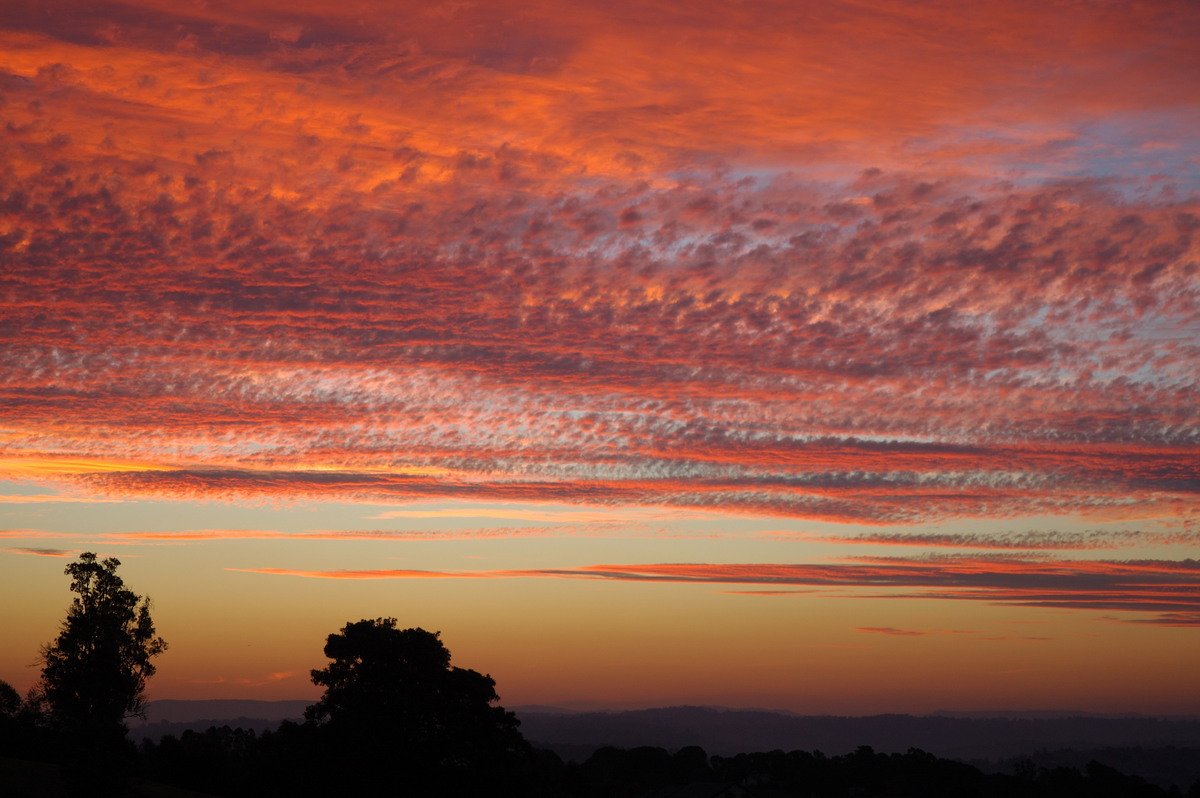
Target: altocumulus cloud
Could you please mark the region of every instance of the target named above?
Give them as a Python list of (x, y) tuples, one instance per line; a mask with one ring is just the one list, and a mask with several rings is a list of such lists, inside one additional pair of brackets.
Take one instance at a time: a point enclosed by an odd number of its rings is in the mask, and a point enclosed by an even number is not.
[[(995, 2), (968, 18), (946, 3), (890, 4), (884, 13), (833, 3), (829, 15), (705, 2), (636, 10), (584, 2), (507, 11), (468, 6), (398, 13), (391, 3), (295, 10), (264, 3), (194, 7), (45, 5), (20, 1), (0, 25), (6, 122), (0, 239), (0, 455), (3, 471), (101, 498), (410, 500), (467, 499), (704, 509), (883, 524), (1054, 514), (1114, 520), (1197, 516), (1200, 206), (1196, 199), (1197, 16), (1186, 2), (1095, 8), (1081, 27), (1068, 6)], [(67, 451), (93, 469), (34, 469)]]

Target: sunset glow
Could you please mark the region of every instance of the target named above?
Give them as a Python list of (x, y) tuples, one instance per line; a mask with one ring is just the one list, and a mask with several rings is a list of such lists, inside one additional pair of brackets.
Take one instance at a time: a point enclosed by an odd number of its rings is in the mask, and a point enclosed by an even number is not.
[(0, 569), (6, 642), (0, 677), (25, 690), (69, 600), (63, 564), (84, 550), (119, 557), (129, 586), (150, 596), (167, 642), (151, 697), (311, 697), (324, 636), (351, 620), (387, 616), (442, 633), (458, 664), (491, 673), (506, 704), (638, 706), (693, 702), (846, 713), (1027, 708), (1200, 713), (1200, 99), (1200, 11), (1193, 2), (925, 2), (457, 3), (18, 0), (0, 19)]

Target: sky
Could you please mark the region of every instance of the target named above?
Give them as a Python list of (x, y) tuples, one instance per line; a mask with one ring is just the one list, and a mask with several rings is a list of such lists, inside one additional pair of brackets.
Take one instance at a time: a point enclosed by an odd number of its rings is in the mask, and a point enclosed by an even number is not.
[(149, 686), (150, 698), (317, 698), (308, 671), (324, 666), (323, 639), (349, 621), (379, 617), (440, 632), (456, 664), (493, 675), (504, 704), (615, 708), (691, 704), (773, 708), (813, 714), (1051, 709), (1129, 713), (1200, 714), (1200, 53), (1200, 6), (1191, 0), (781, 1), (383, 2), (379, 0), (12, 0), (0, 17), (0, 660), (0, 677), (23, 691), (36, 680), (39, 647), (54, 638), (71, 598), (63, 568), (84, 550), (119, 558), (127, 586), (152, 598), (156, 626), (169, 645)]

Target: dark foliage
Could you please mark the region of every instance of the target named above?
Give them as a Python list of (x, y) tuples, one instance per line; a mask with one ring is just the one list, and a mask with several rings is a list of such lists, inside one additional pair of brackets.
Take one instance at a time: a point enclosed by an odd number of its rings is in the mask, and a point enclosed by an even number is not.
[(42, 650), (43, 667), (40, 688), (52, 718), (63, 725), (93, 729), (120, 727), (126, 717), (143, 714), (145, 683), (156, 671), (151, 660), (166, 649), (166, 643), (156, 635), (149, 609), (149, 601), (128, 590), (116, 572), (121, 562), (113, 557), (98, 562), (95, 553), (86, 552), (64, 570), (73, 579), (70, 589), (76, 594), (57, 640)]
[(225, 727), (164, 737), (159, 744), (144, 743), (141, 751), (148, 776), (217, 795), (431, 794), (450, 796), (538, 794), (540, 774), (562, 766), (553, 755), (537, 756), (519, 733), (516, 716), (498, 706), (494, 681), (487, 675), (450, 665), (450, 654), (436, 634), (420, 629), (398, 629), (394, 618), (352, 622), (328, 637), (324, 651), (331, 663), (311, 673), (314, 683), (325, 688), (323, 698), (307, 710), (305, 724), (284, 722), (277, 731), (257, 735)]
[(20, 695), (9, 683), (0, 680), (0, 720), (4, 720), (15, 717), (20, 709), (22, 703)]
[(1073, 769), (1038, 770), (1018, 775), (987, 775), (972, 766), (914, 749), (902, 754), (881, 754), (864, 745), (848, 755), (827, 757), (820, 752), (776, 751), (713, 758), (704, 764), (700, 749), (684, 748), (672, 755), (662, 748), (600, 749), (584, 763), (566, 768), (559, 795), (583, 797), (625, 795), (665, 798), (699, 795), (802, 796), (809, 798), (927, 798), (1012, 798), (1030, 796), (1037, 798), (1151, 798), (1174, 794), (1098, 763), (1090, 763), (1083, 772)]
[(517, 777), (529, 758), (529, 748), (517, 729), (519, 722), (513, 714), (494, 704), (498, 700), (493, 679), (475, 671), (451, 666), (449, 653), (436, 634), (420, 629), (397, 629), (394, 617), (352, 622), (328, 637), (324, 652), (332, 661), (326, 668), (312, 671), (313, 683), (326, 688), (323, 698), (306, 712), (323, 749), (335, 752), (350, 767), (358, 789), (383, 790), (394, 784), (395, 774), (403, 771), (412, 785), (446, 794), (473, 794), (487, 786), (494, 789)]
[[(645, 798), (680, 798), (737, 795), (764, 798), (799, 796), (806, 798), (1070, 798), (1167, 798), (1171, 796), (1200, 796), (1200, 782), (1185, 793), (1160, 788), (1096, 762), (1082, 768), (1031, 769), (1014, 775), (986, 774), (969, 765), (913, 749), (905, 753), (883, 754), (864, 746), (847, 755), (827, 757), (820, 752), (778, 751), (739, 754), (733, 757), (707, 757), (702, 749), (690, 746), (673, 753), (652, 746), (627, 749), (605, 747), (583, 763), (564, 765), (550, 752), (533, 752), (531, 764), (519, 777), (488, 784), (488, 776), (468, 790), (450, 780), (435, 788), (393, 763), (386, 768), (391, 776), (369, 795), (485, 795), (576, 798), (640, 797)], [(330, 752), (316, 746), (305, 726), (285, 722), (279, 731), (254, 737), (226, 727), (143, 744), (143, 757), (152, 778), (217, 795), (316, 794), (329, 786), (310, 781), (339, 764)], [(342, 773), (346, 785), (361, 785), (353, 773)], [(285, 773), (294, 766), (302, 769), (293, 779)], [(356, 786), (346, 788), (348, 794), (359, 794)]]
[(70, 588), (75, 595), (56, 641), (43, 648), (41, 679), (27, 703), (35, 726), (45, 726), (44, 734), (53, 750), (50, 758), (60, 760), (68, 789), (85, 789), (96, 795), (128, 795), (136, 750), (126, 739), (125, 718), (143, 713), (145, 683), (156, 671), (151, 660), (166, 650), (166, 643), (156, 635), (148, 602), (127, 588), (116, 572), (121, 563), (113, 557), (99, 561), (94, 553), (86, 552), (64, 570), (72, 579)]
[(34, 758), (49, 747), (45, 739), (46, 731), (44, 726), (43, 717), (38, 708), (36, 693), (25, 701), (9, 683), (0, 680), (0, 756), (20, 758)]

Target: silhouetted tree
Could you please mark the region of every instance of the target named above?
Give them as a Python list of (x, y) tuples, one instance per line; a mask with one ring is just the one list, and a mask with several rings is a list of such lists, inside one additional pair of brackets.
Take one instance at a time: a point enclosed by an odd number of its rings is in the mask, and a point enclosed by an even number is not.
[(211, 726), (205, 731), (185, 730), (179, 737), (169, 734), (165, 735), (156, 743), (148, 739), (143, 740), (140, 750), (143, 768), (148, 777), (214, 795), (257, 795), (272, 794), (271, 784), (267, 779), (253, 784), (251, 778), (255, 758), (260, 755), (256, 731), (226, 726)]
[(76, 594), (57, 640), (43, 649), (41, 689), (53, 717), (59, 721), (87, 726), (120, 725), (125, 718), (144, 715), (144, 693), (146, 681), (156, 672), (151, 660), (166, 649), (166, 642), (157, 636), (150, 614), (150, 602), (127, 589), (116, 571), (121, 562), (113, 557), (98, 561), (94, 552), (80, 554), (79, 561), (66, 566), (65, 573), (73, 578), (70, 588)]
[(126, 755), (124, 719), (143, 714), (145, 683), (156, 672), (151, 660), (166, 649), (166, 644), (156, 633), (150, 614), (150, 603), (129, 590), (116, 572), (121, 562), (113, 557), (99, 561), (94, 553), (86, 552), (64, 570), (72, 579), (70, 589), (76, 594), (56, 641), (42, 649), (43, 668), (38, 690), (53, 726), (60, 732), (69, 764), (67, 774), (78, 773), (94, 762), (102, 763), (107, 772), (116, 773)]
[(15, 718), (21, 707), (22, 701), (19, 693), (6, 681), (0, 680), (0, 718)]
[(7, 682), (0, 679), (0, 755), (11, 756), (22, 736), (21, 731), (20, 716), (22, 701), (19, 693)]
[(398, 784), (415, 789), (431, 789), (442, 795), (474, 794), (485, 786), (493, 791), (508, 783), (513, 786), (530, 760), (530, 748), (519, 733), (517, 717), (498, 706), (494, 680), (475, 671), (451, 666), (449, 653), (436, 634), (419, 628), (397, 629), (394, 617), (352, 622), (328, 637), (324, 652), (332, 661), (326, 668), (312, 671), (312, 681), (326, 690), (321, 700), (307, 710), (306, 717), (319, 728), (323, 747), (328, 746), (351, 771), (339, 774), (339, 787), (394, 792)]

